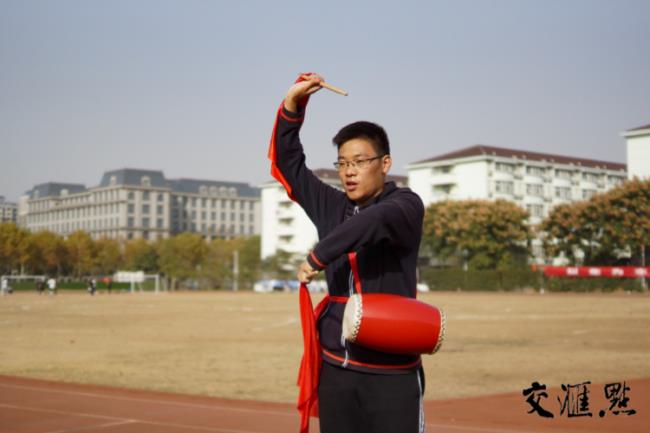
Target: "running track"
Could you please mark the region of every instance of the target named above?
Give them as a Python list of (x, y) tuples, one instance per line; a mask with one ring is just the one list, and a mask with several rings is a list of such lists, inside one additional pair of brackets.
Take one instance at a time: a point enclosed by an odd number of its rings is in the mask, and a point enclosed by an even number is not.
[[(95, 386), (0, 376), (0, 433), (235, 433), (298, 433), (298, 417), (293, 405), (287, 404), (232, 400)], [(591, 385), (590, 407), (594, 415), (592, 418), (559, 416), (559, 402), (553, 401), (562, 391), (549, 388), (549, 398), (542, 401), (543, 406), (555, 414), (555, 419), (546, 419), (526, 413), (530, 408), (520, 393), (505, 394), (472, 398), (425, 402), (427, 431), (443, 433), (551, 433), (588, 432), (645, 433), (650, 431), (650, 379), (628, 381), (630, 406), (638, 412), (632, 416), (615, 416), (608, 414), (600, 419), (597, 411), (607, 406), (602, 391), (602, 385)], [(317, 420), (312, 420), (312, 432), (318, 432)]]

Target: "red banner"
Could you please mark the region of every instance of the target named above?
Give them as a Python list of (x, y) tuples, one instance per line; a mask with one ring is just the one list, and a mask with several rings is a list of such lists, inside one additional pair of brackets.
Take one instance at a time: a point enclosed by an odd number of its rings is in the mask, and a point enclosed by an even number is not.
[(549, 277), (569, 277), (588, 278), (592, 277), (611, 278), (631, 278), (650, 277), (650, 267), (618, 266), (544, 266), (544, 274)]

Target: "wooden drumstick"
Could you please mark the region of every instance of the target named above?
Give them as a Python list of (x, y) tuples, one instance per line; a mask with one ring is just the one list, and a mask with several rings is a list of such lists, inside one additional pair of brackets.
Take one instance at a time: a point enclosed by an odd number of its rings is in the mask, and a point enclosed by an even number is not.
[[(320, 85), (320, 86), (324, 88), (344, 96), (348, 96), (348, 92), (341, 89), (337, 87), (331, 85), (321, 80)], [(302, 78), (309, 79), (310, 76), (304, 75), (303, 74)]]

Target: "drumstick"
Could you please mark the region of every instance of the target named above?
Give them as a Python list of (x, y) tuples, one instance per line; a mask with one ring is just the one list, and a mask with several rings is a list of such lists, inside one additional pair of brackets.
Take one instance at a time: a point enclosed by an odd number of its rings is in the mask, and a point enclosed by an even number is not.
[[(348, 92), (324, 82), (325, 81), (321, 81), (319, 85), (322, 87), (339, 94), (346, 96), (348, 95)], [(309, 79), (309, 76), (303, 74), (302, 78), (307, 79)]]

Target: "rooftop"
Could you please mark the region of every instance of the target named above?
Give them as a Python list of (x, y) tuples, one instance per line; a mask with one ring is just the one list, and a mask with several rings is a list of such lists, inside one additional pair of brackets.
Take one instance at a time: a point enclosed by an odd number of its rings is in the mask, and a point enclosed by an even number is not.
[(627, 167), (626, 164), (613, 162), (551, 154), (505, 148), (483, 145), (476, 145), (412, 163), (417, 164), (484, 155), (511, 158), (544, 162), (550, 162), (571, 165), (576, 165), (595, 168), (603, 168), (611, 170), (620, 170), (625, 171)]

